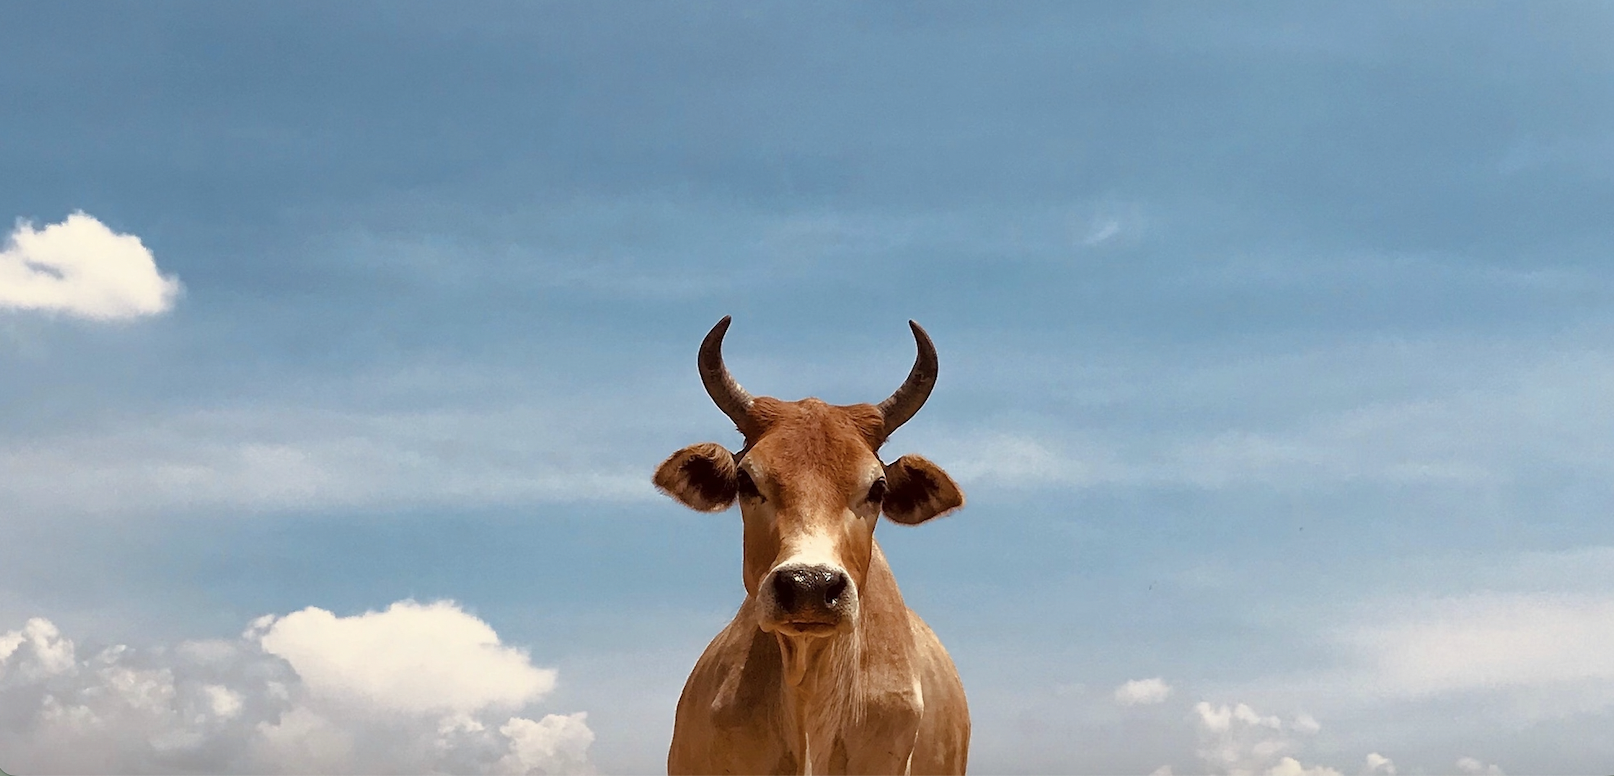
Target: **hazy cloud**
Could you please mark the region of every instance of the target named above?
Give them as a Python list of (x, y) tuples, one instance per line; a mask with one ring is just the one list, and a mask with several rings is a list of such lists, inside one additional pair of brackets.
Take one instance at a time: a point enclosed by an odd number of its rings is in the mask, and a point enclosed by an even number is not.
[(1292, 757), (1282, 757), (1278, 763), (1265, 771), (1265, 776), (1342, 776), (1341, 772), (1335, 769), (1324, 766), (1307, 766)]
[[(1443, 553), (1407, 561), (1421, 571), (1418, 583), (1399, 583), (1383, 593), (1319, 613), (1315, 601), (1305, 604), (1319, 619), (1295, 613), (1294, 630), (1310, 632), (1312, 648), (1325, 657), (1311, 665), (1273, 671), (1253, 681), (1219, 687), (1217, 692), (1247, 698), (1256, 706), (1307, 707), (1329, 722), (1328, 741), (1332, 749), (1370, 753), (1365, 760), (1327, 762), (1330, 767), (1371, 774), (1453, 771), (1451, 747), (1496, 747), (1488, 751), (1507, 753), (1521, 739), (1551, 746), (1561, 754), (1534, 769), (1582, 773), (1608, 757), (1609, 749), (1593, 732), (1606, 729), (1614, 712), (1614, 667), (1604, 647), (1614, 636), (1614, 578), (1609, 575), (1609, 547), (1591, 546), (1556, 552), (1495, 553)], [(1291, 745), (1322, 729), (1310, 716), (1276, 720), (1252, 713), (1245, 720), (1264, 719), (1271, 741)], [(1205, 731), (1237, 730), (1237, 707), (1204, 707), (1201, 726)], [(1303, 751), (1289, 750), (1303, 764), (1310, 760)], [(1215, 737), (1212, 750), (1228, 741)], [(1492, 766), (1482, 761), (1479, 774)]]
[(1123, 706), (1158, 704), (1166, 700), (1172, 692), (1172, 687), (1159, 677), (1128, 681), (1117, 688), (1114, 693), (1115, 700)]
[(1493, 764), (1487, 764), (1476, 758), (1466, 756), (1456, 760), (1455, 765), (1460, 773), (1481, 776), (1504, 776), (1504, 772), (1497, 766)]
[(1344, 637), (1367, 666), (1367, 675), (1356, 679), (1380, 694), (1415, 697), (1463, 691), (1558, 687), (1572, 692), (1581, 702), (1594, 708), (1614, 703), (1614, 653), (1605, 646), (1614, 642), (1614, 596), (1558, 593), (1480, 593), (1469, 595), (1422, 599), (1388, 606), (1381, 621), (1358, 626)]
[(171, 309), (182, 288), (177, 279), (160, 275), (153, 255), (135, 235), (116, 233), (94, 218), (77, 211), (61, 222), (37, 229), (30, 223), (20, 222), (8, 238), (5, 248), (0, 251), (0, 309), (38, 310), (97, 320), (121, 320), (161, 314)]
[(1396, 776), (1397, 772), (1396, 766), (1391, 759), (1373, 751), (1366, 756), (1363, 773), (1369, 776)]

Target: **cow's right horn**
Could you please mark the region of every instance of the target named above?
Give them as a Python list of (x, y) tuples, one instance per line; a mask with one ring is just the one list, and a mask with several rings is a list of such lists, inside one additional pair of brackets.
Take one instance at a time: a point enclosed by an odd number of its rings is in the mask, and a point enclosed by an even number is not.
[(737, 428), (750, 441), (753, 435), (754, 425), (749, 413), (753, 398), (746, 390), (741, 387), (726, 368), (721, 353), (723, 339), (731, 323), (731, 316), (724, 316), (706, 335), (699, 350), (698, 365), (703, 384), (712, 400), (735, 424)]

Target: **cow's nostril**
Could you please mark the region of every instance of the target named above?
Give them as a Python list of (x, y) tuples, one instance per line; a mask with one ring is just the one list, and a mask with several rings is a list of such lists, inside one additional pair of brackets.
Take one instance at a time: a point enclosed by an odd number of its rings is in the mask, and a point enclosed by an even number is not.
[(847, 579), (845, 575), (836, 573), (825, 588), (825, 594), (824, 599), (826, 607), (832, 608), (836, 606), (842, 594), (846, 591)]
[(806, 581), (805, 576), (798, 570), (780, 570), (774, 574), (773, 585), (776, 603), (781, 610), (787, 612), (794, 611), (796, 591), (804, 587)]

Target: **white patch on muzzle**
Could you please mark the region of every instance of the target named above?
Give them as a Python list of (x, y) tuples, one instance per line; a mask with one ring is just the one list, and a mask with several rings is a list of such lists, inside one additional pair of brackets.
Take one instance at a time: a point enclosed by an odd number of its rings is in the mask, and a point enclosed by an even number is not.
[(837, 603), (830, 611), (838, 617), (837, 630), (843, 631), (848, 629), (857, 616), (859, 600), (856, 584), (839, 559), (833, 539), (826, 534), (815, 533), (792, 538), (785, 546), (786, 552), (781, 553), (781, 558), (764, 578), (758, 592), (762, 608), (762, 626), (765, 631), (775, 631), (790, 618), (792, 613), (784, 611), (777, 600), (774, 579), (778, 573), (795, 569), (818, 571), (823, 570), (840, 574), (847, 584)]

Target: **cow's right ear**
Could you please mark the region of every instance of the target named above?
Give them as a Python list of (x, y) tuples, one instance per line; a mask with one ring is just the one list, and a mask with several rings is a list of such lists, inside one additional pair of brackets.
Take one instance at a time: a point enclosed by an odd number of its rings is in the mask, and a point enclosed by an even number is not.
[(721, 445), (714, 443), (701, 443), (678, 450), (657, 468), (653, 480), (657, 488), (681, 503), (695, 510), (707, 512), (722, 511), (732, 505), (737, 496), (737, 466), (733, 454)]

